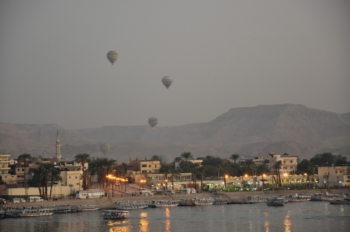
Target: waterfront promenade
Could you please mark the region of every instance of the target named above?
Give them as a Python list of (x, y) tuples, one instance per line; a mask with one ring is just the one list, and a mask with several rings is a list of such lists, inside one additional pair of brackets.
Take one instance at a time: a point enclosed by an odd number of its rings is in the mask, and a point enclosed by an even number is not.
[[(167, 200), (171, 199), (175, 200), (195, 198), (206, 198), (211, 197), (215, 198), (218, 197), (225, 198), (229, 199), (233, 201), (243, 201), (248, 196), (275, 196), (282, 195), (305, 194), (325, 193), (329, 190), (324, 189), (304, 190), (289, 190), (267, 191), (253, 191), (231, 192), (205, 193), (187, 194), (161, 195), (145, 196), (129, 196), (131, 195), (123, 196), (119, 195), (115, 197), (104, 197), (96, 199), (64, 199), (55, 201), (31, 202), (12, 204), (14, 203), (8, 203), (3, 206), (6, 207), (22, 207), (20, 206), (28, 207), (33, 206), (33, 207), (61, 205), (95, 205), (100, 208), (109, 208), (114, 207), (114, 202), (125, 201), (140, 201), (163, 200)], [(350, 193), (350, 189), (331, 189), (329, 192), (332, 194)]]

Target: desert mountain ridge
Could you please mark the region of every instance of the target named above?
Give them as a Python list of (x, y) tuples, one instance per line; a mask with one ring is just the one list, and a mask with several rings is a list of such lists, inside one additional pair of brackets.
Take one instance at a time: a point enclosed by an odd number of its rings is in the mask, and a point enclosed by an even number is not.
[(147, 125), (133, 126), (109, 126), (94, 128), (72, 130), (64, 128), (56, 124), (20, 124), (0, 123), (0, 153), (11, 153), (14, 158), (23, 153), (28, 153), (34, 156), (53, 157), (55, 152), (56, 133), (58, 129), (61, 143), (61, 154), (64, 159), (69, 160), (79, 153), (88, 153), (94, 157), (103, 157), (104, 155), (99, 150), (99, 143), (110, 143), (111, 149), (105, 156), (122, 162), (136, 158), (142, 159), (149, 158), (153, 155), (161, 155), (171, 160), (180, 155), (184, 151), (191, 152), (194, 157), (203, 157), (209, 155), (227, 158), (234, 153), (247, 157), (254, 156), (265, 156), (271, 151), (282, 154), (298, 155), (301, 159), (310, 158), (316, 154), (328, 152), (350, 156), (350, 113), (340, 114), (293, 104), (281, 104), (279, 105), (261, 105), (254, 107), (233, 108), (209, 122), (188, 124), (180, 126), (164, 127), (158, 126), (153, 129)]

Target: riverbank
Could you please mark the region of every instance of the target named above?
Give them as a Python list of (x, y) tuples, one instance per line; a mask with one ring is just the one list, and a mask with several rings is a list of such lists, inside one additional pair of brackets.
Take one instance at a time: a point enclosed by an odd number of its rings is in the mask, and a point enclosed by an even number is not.
[[(42, 206), (47, 207), (57, 205), (96, 205), (99, 209), (106, 208), (110, 208), (115, 206), (115, 202), (124, 201), (142, 201), (163, 200), (167, 200), (171, 199), (175, 200), (196, 198), (220, 197), (229, 199), (233, 201), (243, 201), (248, 196), (272, 196), (285, 195), (304, 194), (308, 194), (325, 193), (329, 190), (324, 189), (320, 190), (316, 189), (314, 190), (289, 190), (267, 191), (255, 191), (233, 192), (204, 193), (188, 194), (160, 195), (148, 196), (130, 196), (106, 197), (95, 199), (66, 199), (54, 201), (32, 202), (19, 203), (15, 204), (11, 203), (6, 203), (3, 207), (31, 207), (29, 206), (38, 207)], [(328, 192), (334, 194), (339, 194), (350, 193), (350, 189), (333, 189)]]

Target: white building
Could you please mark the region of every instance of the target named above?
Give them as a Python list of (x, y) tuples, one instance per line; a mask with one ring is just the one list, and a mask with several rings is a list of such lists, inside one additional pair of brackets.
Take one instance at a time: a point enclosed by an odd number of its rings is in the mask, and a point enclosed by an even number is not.
[(318, 167), (318, 171), (319, 183), (320, 186), (329, 187), (346, 186), (350, 186), (350, 166), (329, 166), (327, 167)]
[(280, 172), (281, 174), (286, 173), (295, 173), (295, 172), (297, 169), (298, 160), (298, 156), (292, 156), (285, 153), (283, 155), (275, 154), (272, 152), (270, 152), (265, 162), (272, 173), (274, 170), (273, 166), (279, 161), (281, 161), (281, 167)]

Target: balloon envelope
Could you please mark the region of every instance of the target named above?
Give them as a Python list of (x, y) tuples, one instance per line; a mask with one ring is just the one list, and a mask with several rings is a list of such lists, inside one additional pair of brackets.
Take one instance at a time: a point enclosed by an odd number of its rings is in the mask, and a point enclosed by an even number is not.
[(162, 83), (167, 87), (165, 88), (169, 88), (173, 81), (173, 79), (169, 76), (164, 76), (162, 79)]
[(114, 51), (109, 51), (107, 54), (107, 58), (111, 63), (113, 65), (115, 61), (116, 61), (118, 57), (118, 53)]
[(110, 149), (110, 144), (106, 143), (102, 143), (101, 145), (100, 143), (100, 151), (104, 154), (106, 154)]
[(157, 125), (158, 121), (158, 119), (154, 117), (152, 117), (148, 119), (148, 121), (149, 125), (153, 128)]

